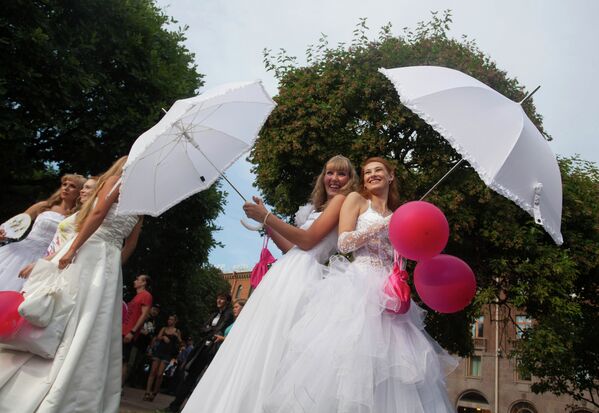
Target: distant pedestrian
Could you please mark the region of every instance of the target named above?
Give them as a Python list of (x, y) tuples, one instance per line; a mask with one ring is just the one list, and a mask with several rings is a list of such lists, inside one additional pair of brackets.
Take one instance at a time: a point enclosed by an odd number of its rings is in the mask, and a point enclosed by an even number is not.
[(151, 278), (147, 275), (143, 274), (137, 276), (133, 283), (136, 293), (135, 297), (127, 304), (127, 315), (122, 324), (123, 350), (122, 379), (123, 384), (127, 377), (129, 359), (131, 355), (134, 339), (138, 336), (143, 325), (150, 312), (152, 305), (153, 298), (151, 294), (148, 290), (151, 285)]

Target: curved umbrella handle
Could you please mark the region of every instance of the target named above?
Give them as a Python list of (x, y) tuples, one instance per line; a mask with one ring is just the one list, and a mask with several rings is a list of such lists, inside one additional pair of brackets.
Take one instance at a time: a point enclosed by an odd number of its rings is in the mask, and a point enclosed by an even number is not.
[(258, 231), (262, 229), (263, 227), (263, 225), (261, 224), (253, 225), (241, 219), (240, 222), (245, 228), (251, 231)]

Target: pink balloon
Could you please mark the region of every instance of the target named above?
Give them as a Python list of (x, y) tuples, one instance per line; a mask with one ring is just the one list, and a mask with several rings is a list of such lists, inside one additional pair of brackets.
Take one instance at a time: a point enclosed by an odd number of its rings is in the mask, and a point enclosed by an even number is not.
[(422, 201), (413, 201), (405, 204), (398, 208), (394, 213), (391, 219), (389, 227), (389, 238), (394, 247), (400, 255), (409, 259), (417, 261), (428, 259), (438, 255), (446, 246), (449, 236), (449, 226), (446, 218), (442, 211), (437, 207), (430, 203)]
[(18, 308), (24, 299), (21, 293), (14, 291), (0, 291), (0, 337), (5, 337), (9, 336), (18, 330), (22, 323), (25, 321), (18, 312)]
[(424, 303), (432, 309), (442, 313), (453, 313), (461, 310), (469, 304), (473, 298), (476, 292), (476, 282), (474, 274), (472, 270), (467, 263), (456, 257), (449, 255), (442, 254), (427, 260), (418, 262), (415, 268), (414, 275), (414, 282), (417, 292)]

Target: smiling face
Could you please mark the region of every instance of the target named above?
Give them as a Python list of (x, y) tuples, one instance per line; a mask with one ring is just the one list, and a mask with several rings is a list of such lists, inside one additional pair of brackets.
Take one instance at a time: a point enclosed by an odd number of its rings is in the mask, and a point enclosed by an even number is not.
[(362, 173), (363, 179), (363, 184), (365, 189), (372, 193), (380, 192), (384, 190), (388, 190), (389, 186), (393, 179), (393, 175), (390, 174), (383, 163), (377, 161), (373, 161), (366, 164), (363, 169)]
[(80, 199), (81, 203), (83, 203), (87, 201), (92, 193), (96, 186), (96, 180), (92, 179), (88, 179), (83, 186), (83, 187), (80, 191)]
[(350, 178), (347, 171), (335, 169), (332, 164), (327, 164), (324, 177), (323, 182), (327, 196), (327, 199), (331, 199), (334, 196), (339, 193), (341, 189), (347, 184)]
[(62, 181), (60, 193), (60, 198), (64, 201), (71, 203), (75, 201), (79, 195), (80, 190), (80, 186), (73, 180), (67, 178)]

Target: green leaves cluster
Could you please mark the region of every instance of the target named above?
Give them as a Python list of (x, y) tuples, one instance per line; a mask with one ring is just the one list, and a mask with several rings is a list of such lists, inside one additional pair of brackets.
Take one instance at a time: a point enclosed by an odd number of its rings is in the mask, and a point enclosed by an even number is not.
[[(192, 53), (184, 46), (185, 28), (176, 28), (176, 22), (159, 10), (152, 0), (17, 0), (5, 3), (0, 12), (0, 100), (0, 181), (3, 187), (0, 202), (1, 219), (22, 211), (34, 202), (46, 198), (58, 185), (58, 176), (63, 173), (98, 174), (107, 169), (115, 159), (126, 154), (136, 138), (160, 119), (163, 108), (168, 108), (177, 99), (192, 96), (202, 84), (202, 76), (197, 70)], [(215, 187), (182, 203), (158, 219), (146, 218), (138, 249), (124, 270), (127, 285), (138, 272), (148, 272), (156, 282), (154, 294), (166, 310), (176, 312), (193, 327), (194, 319), (202, 320), (213, 305), (215, 292), (223, 288), (216, 270), (205, 265), (209, 250), (216, 245), (212, 233), (217, 229), (213, 223), (223, 205), (223, 194)]]
[[(329, 46), (325, 35), (316, 46), (308, 47), (306, 65), (301, 66), (283, 50), (277, 53), (265, 50), (266, 68), (274, 72), (280, 84), (277, 104), (250, 156), (257, 177), (256, 184), (278, 212), (289, 216), (308, 198), (314, 179), (328, 158), (339, 153), (349, 157), (357, 165), (370, 156), (382, 155), (396, 162), (400, 192), (406, 201), (420, 198), (460, 157), (435, 131), (401, 104), (393, 86), (377, 69), (417, 65), (437, 65), (457, 69), (474, 77), (516, 102), (525, 96), (524, 87), (504, 72), (468, 38), (452, 39), (447, 34), (451, 21), (451, 13), (433, 14), (431, 21), (419, 24), (413, 32), (406, 28), (400, 36), (392, 36), (390, 26), (383, 27), (377, 39), (369, 40), (365, 19), (359, 22), (350, 45)], [(550, 350), (560, 336), (576, 336), (575, 341), (560, 344), (562, 353), (567, 353), (572, 366), (581, 367), (596, 351), (588, 345), (599, 341), (598, 329), (590, 327), (597, 314), (599, 251), (599, 181), (595, 165), (576, 159), (560, 159), (564, 191), (563, 227), (564, 245), (558, 248), (540, 226), (535, 225), (531, 217), (510, 201), (487, 188), (470, 166), (461, 167), (428, 198), (445, 212), (450, 224), (451, 238), (445, 252), (465, 259), (476, 273), (479, 292), (474, 304), (460, 314), (450, 315), (431, 314), (428, 329), (445, 348), (465, 355), (472, 350), (469, 327), (473, 315), (485, 304), (498, 300), (501, 305), (518, 307), (537, 321), (535, 331), (546, 331), (552, 334), (526, 334), (519, 356), (524, 364), (543, 384), (535, 389), (556, 391), (552, 384), (557, 381), (542, 366), (557, 368), (558, 362), (552, 363)], [(532, 99), (523, 104), (525, 111), (543, 134), (542, 118), (535, 110)], [(568, 377), (567, 391), (577, 392), (584, 384), (572, 375), (574, 368), (559, 377)], [(590, 380), (596, 387), (599, 369), (595, 361)]]

